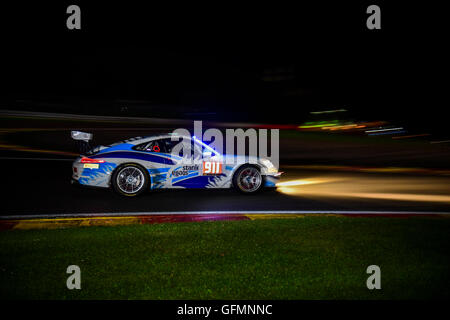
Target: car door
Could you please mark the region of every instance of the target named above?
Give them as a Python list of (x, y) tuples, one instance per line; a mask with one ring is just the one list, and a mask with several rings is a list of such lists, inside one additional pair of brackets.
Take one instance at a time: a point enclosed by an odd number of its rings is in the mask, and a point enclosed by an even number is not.
[(169, 178), (169, 173), (176, 163), (173, 160), (169, 152), (167, 152), (165, 139), (155, 139), (140, 145), (135, 148), (136, 151), (139, 151), (146, 163), (146, 167), (149, 173), (150, 177), (151, 185), (151, 189), (166, 188), (171, 188), (171, 182)]
[[(164, 140), (164, 146), (165, 150), (170, 156), (173, 163), (172, 167), (168, 173), (168, 178), (173, 188), (191, 188), (198, 184), (199, 178), (201, 175), (201, 148), (195, 147), (192, 143), (192, 139), (184, 138), (178, 141), (172, 141), (172, 138), (168, 138)], [(192, 151), (196, 148), (196, 152)], [(176, 145), (178, 147), (174, 149)]]
[(174, 181), (173, 185), (177, 186), (181, 185), (188, 188), (205, 188), (220, 187), (224, 184), (222, 182), (224, 175), (222, 169), (222, 164), (220, 160), (220, 155), (212, 149), (207, 147), (206, 145), (195, 139), (184, 139), (183, 143), (189, 143), (191, 152), (187, 155), (184, 155), (180, 161), (182, 165), (181, 168), (185, 177)]

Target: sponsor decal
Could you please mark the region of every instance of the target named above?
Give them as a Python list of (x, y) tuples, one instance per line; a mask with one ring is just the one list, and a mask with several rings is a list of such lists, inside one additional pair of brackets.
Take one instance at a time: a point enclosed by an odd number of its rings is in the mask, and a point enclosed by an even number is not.
[(99, 168), (99, 164), (93, 163), (85, 163), (83, 167), (86, 168), (93, 169), (97, 169)]
[(186, 176), (196, 171), (199, 171), (199, 166), (197, 165), (188, 165), (184, 166), (179, 168), (181, 169), (175, 170), (172, 172), (172, 176), (177, 177), (182, 176)]
[(187, 166), (183, 166), (183, 170), (190, 171), (197, 171), (199, 170), (199, 166), (197, 165), (185, 165)]

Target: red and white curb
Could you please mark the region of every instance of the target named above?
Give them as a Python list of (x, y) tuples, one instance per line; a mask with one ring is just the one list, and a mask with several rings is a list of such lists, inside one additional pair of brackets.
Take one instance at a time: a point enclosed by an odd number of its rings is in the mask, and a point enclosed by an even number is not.
[(195, 211), (173, 212), (131, 212), (123, 213), (119, 212), (103, 213), (75, 213), (53, 214), (8, 215), (0, 217), (0, 230), (23, 229), (49, 229), (73, 227), (88, 226), (111, 226), (137, 224), (172, 223), (181, 222), (189, 222), (237, 220), (278, 219), (301, 218), (313, 216), (318, 217), (324, 216), (345, 217), (392, 217), (397, 218), (420, 217), (450, 217), (450, 212), (401, 211), (317, 211), (311, 210), (289, 211), (284, 210), (280, 211)]

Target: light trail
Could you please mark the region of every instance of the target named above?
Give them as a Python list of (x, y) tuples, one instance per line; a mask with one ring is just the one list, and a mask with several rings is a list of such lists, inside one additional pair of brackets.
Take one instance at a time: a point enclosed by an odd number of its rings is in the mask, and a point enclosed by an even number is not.
[(379, 201), (389, 200), (415, 202), (450, 203), (450, 179), (445, 177), (422, 177), (418, 176), (408, 177), (395, 175), (385, 176), (376, 176), (352, 174), (343, 174), (337, 175), (329, 174), (329, 176), (325, 175), (315, 178), (295, 179), (277, 183), (278, 191), (289, 196), (315, 198), (313, 197), (328, 198), (359, 198), (381, 200)]

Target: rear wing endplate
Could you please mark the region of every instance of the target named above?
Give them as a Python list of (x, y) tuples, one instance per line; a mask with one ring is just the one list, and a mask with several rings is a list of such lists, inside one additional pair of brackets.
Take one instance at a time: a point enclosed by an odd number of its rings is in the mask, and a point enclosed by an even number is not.
[(91, 148), (89, 141), (91, 141), (93, 137), (93, 134), (79, 131), (71, 131), (71, 135), (72, 139), (76, 140), (79, 150), (80, 153), (83, 154), (89, 151)]

